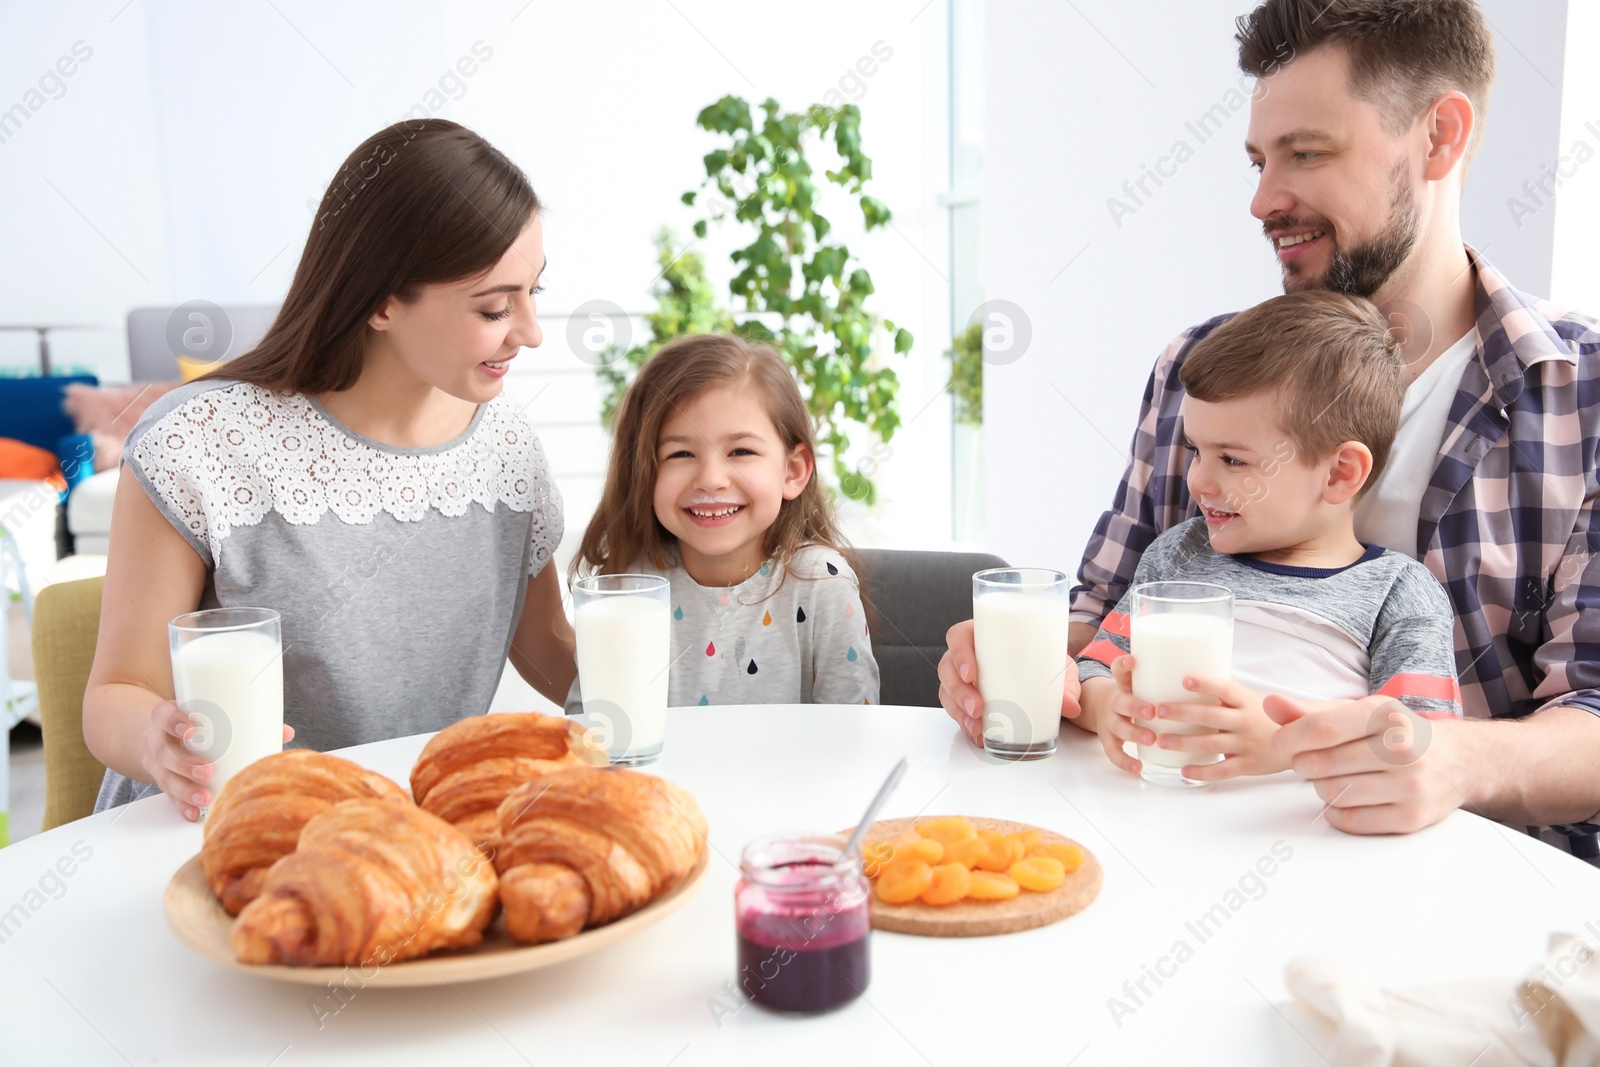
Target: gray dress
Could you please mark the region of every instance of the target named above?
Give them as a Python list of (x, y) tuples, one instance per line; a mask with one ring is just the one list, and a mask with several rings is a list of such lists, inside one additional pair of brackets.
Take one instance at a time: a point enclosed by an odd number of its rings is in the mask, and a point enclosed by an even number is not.
[[(503, 396), (479, 407), (469, 427), (457, 439), (429, 449), (398, 449), (366, 438), (339, 423), (313, 398), (242, 383), (206, 381), (179, 388), (151, 407), (130, 435), (124, 451), (125, 475), (131, 475), (207, 564), (207, 578), (200, 605), (272, 607), (282, 616), (285, 721), (297, 730), (293, 745), (319, 751), (429, 731), (486, 711), (498, 686), (529, 581), (547, 564), (562, 536), (561, 502), (536, 433), (512, 401)], [(154, 792), (156, 787), (107, 772), (96, 811)]]

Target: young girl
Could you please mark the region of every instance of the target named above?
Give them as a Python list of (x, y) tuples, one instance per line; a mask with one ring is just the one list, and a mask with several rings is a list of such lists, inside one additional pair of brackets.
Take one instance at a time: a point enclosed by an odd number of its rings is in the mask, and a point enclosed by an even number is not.
[[(813, 425), (791, 372), (775, 352), (731, 336), (699, 335), (670, 342), (646, 362), (618, 408), (612, 454), (600, 506), (586, 531), (571, 573), (654, 573), (671, 581), (673, 639), (668, 703), (673, 706), (742, 703), (877, 703), (880, 685), (856, 577), (822, 486), (815, 480)], [(581, 695), (575, 683), (566, 708), (581, 711)]]
[(98, 646), (84, 705), (84, 740), (108, 769), (97, 809), (161, 789), (190, 820), (212, 800), (212, 767), (189, 754), (181, 741), (195, 726), (174, 702), (166, 622), (198, 608), (243, 605), (273, 608), (282, 616), (285, 738), (321, 750), (433, 730), (488, 709), (508, 654), (525, 680), (554, 700), (564, 700), (575, 672), (573, 642), (550, 557), (562, 534), (561, 505), (538, 439), (514, 403), (500, 396), (509, 360), (542, 342), (533, 300), (545, 262), (537, 198), (520, 170), (484, 140), (452, 122), (424, 119), (385, 128), (355, 150), (327, 190), (280, 313), (258, 347), (156, 403), (129, 436), (116, 500)]

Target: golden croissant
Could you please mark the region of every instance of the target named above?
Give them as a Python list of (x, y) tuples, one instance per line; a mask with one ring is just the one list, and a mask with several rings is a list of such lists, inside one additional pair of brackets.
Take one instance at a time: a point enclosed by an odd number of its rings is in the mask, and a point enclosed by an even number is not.
[(323, 966), (382, 965), (421, 956), (433, 950), (477, 945), (495, 914), (498, 880), (492, 864), (456, 827), (412, 805), (378, 800), (350, 800), (334, 806), (311, 819), (301, 832), (299, 847), (270, 867), (257, 898), (244, 908), (234, 925), (231, 940), (235, 955), (244, 963)]
[(580, 765), (546, 775), (516, 788), (499, 807), (499, 846), (494, 859), (501, 876), (501, 900), (510, 934), (518, 940), (535, 943), (573, 936), (585, 927), (605, 924), (639, 909), (681, 881), (695, 867), (705, 846), (706, 824), (693, 798), (679, 787), (656, 777), (620, 768), (599, 769)]
[(386, 777), (342, 758), (306, 750), (288, 750), (265, 757), (247, 766), (223, 788), (207, 815), (201, 857), (206, 880), (228, 914), (235, 915), (255, 897), (268, 867), (294, 850), (302, 827), (314, 816), (347, 799), (372, 798), (409, 803), (402, 789)]
[(492, 851), (498, 824), (496, 809), (511, 791), (533, 778), (580, 763), (606, 763), (603, 747), (587, 742), (587, 730), (563, 717), (531, 713), (494, 713), (459, 720), (442, 730), (426, 744), (411, 772), (412, 794), (419, 806), (454, 824), (480, 846)]

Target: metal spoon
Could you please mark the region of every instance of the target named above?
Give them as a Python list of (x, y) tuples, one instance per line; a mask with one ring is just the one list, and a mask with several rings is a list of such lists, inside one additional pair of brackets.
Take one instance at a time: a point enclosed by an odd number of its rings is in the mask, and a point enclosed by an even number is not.
[(841, 851), (840, 858), (845, 859), (855, 853), (859, 847), (862, 837), (908, 769), (908, 762), (902, 757), (892, 769), (866, 810), (855, 830)]

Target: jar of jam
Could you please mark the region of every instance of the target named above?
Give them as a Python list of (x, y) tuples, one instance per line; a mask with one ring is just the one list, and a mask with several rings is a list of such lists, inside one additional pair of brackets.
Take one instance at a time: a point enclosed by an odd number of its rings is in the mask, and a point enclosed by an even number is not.
[(771, 1009), (799, 1012), (822, 1012), (844, 1004), (864, 992), (869, 982), (870, 885), (862, 872), (859, 855), (841, 859), (844, 837), (785, 834), (762, 837), (747, 845), (741, 857), (742, 877), (734, 891), (738, 947), (738, 984), (749, 999)]

